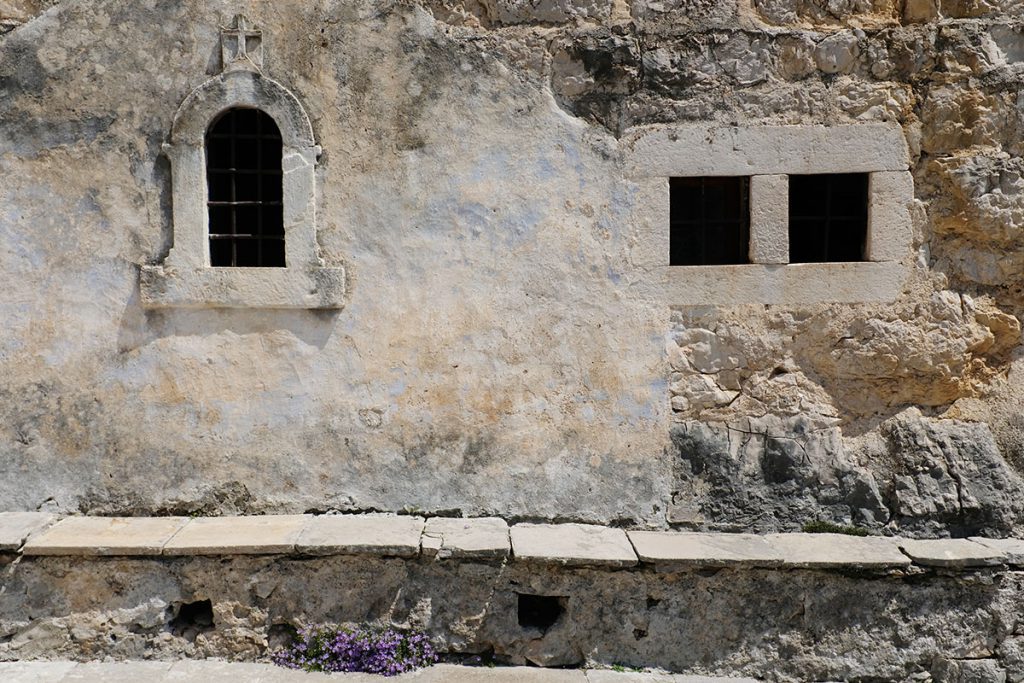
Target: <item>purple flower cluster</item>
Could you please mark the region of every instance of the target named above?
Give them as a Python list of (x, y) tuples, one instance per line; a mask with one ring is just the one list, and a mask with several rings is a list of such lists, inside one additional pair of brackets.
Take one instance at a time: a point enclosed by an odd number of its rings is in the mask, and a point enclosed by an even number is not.
[(294, 642), (287, 648), (272, 655), (274, 663), (288, 668), (309, 671), (374, 673), (391, 676), (435, 663), (438, 658), (426, 636), (417, 632), (405, 632), (394, 629), (375, 630), (366, 628), (354, 629), (323, 627), (308, 627), (299, 631)]

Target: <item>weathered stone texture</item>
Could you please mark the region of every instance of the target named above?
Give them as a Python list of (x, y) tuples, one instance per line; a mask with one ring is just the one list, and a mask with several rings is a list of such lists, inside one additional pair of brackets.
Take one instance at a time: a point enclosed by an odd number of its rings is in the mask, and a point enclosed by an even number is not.
[[(926, 536), (1012, 532), (1021, 522), (1020, 318), (1024, 311), (1024, 223), (1021, 3), (1010, 0), (507, 1), (459, 0), (278, 3), (0, 1), (0, 303), (0, 509), (132, 514), (220, 514), (369, 510), (456, 511), (521, 519), (778, 530), (822, 518)], [(885, 123), (895, 131), (898, 183), (913, 178), (915, 201), (885, 216), (906, 229), (883, 249), (886, 263), (836, 269), (832, 283), (871, 274), (863, 302), (794, 304), (781, 297), (714, 307), (672, 298), (701, 288), (657, 289), (658, 271), (638, 258), (657, 242), (637, 219), (653, 196), (631, 174), (629, 143), (660, 125), (687, 122), (720, 129)], [(297, 94), (323, 152), (316, 171), (319, 260), (344, 276), (345, 308), (337, 312), (143, 308), (138, 272), (163, 262), (173, 244), (170, 168), (160, 152), (180, 102), (218, 70), (218, 29), (243, 10), (266, 32), (265, 72)], [(737, 271), (727, 282), (744, 296), (758, 287)], [(837, 143), (804, 154), (855, 155)], [(783, 260), (780, 244), (756, 246)]]
[[(442, 651), (467, 654), (489, 652), (508, 663), (656, 666), (696, 674), (725, 674), (772, 681), (845, 680), (921, 681), (931, 674), (938, 680), (997, 680), (938, 678), (948, 672), (1010, 672), (1009, 680), (1020, 680), (1019, 600), (1024, 585), (1018, 572), (990, 569), (955, 575), (925, 571), (912, 576), (858, 576), (800, 569), (689, 570), (658, 572), (340, 557), (303, 559), (239, 556), (226, 563), (217, 558), (25, 558), (6, 579), (0, 598), (0, 659), (37, 657), (93, 659), (102, 657), (166, 659), (216, 657), (252, 661), (276, 646), (284, 626), (308, 623), (376, 623), (424, 629)], [(521, 593), (560, 597), (565, 612), (546, 630), (518, 622), (517, 603)], [(178, 618), (183, 604), (211, 600), (213, 623), (190, 623)], [(32, 624), (10, 617), (32, 613)]]

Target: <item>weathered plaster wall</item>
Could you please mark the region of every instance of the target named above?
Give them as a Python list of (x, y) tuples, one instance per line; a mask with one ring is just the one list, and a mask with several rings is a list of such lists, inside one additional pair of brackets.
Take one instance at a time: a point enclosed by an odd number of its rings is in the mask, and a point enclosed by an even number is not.
[[(742, 2), (404, 2), (66, 2), (0, 2), (0, 364), (0, 509), (54, 508), (87, 511), (297, 511), (311, 509), (455, 510), (511, 516), (750, 528), (791, 528), (818, 516), (917, 533), (1008, 532), (1022, 516), (1019, 364), (1024, 200), (1020, 156), (1023, 6), (1012, 2), (746, 0)], [(896, 121), (907, 134), (916, 186), (910, 276), (895, 304), (681, 307), (663, 296), (632, 257), (651, 236), (638, 229), (637, 185), (625, 174), (620, 137), (643, 126), (683, 121), (743, 125)], [(348, 303), (341, 312), (144, 310), (139, 303), (138, 269), (165, 256), (171, 242), (169, 169), (160, 152), (176, 108), (191, 90), (219, 69), (218, 30), (241, 10), (265, 31), (266, 72), (299, 95), (324, 151), (318, 171), (319, 242), (325, 263), (348, 269)]]

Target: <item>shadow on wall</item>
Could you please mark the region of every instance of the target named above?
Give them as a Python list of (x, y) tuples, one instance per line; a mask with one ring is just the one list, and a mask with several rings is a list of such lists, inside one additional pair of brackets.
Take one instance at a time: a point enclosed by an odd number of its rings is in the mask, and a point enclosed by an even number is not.
[(269, 333), (286, 329), (306, 344), (323, 351), (336, 326), (341, 310), (234, 309), (192, 309), (182, 308), (146, 309), (142, 307), (137, 275), (134, 289), (122, 313), (117, 340), (119, 353), (130, 352), (161, 338), (194, 336), (199, 337), (229, 332), (241, 335)]

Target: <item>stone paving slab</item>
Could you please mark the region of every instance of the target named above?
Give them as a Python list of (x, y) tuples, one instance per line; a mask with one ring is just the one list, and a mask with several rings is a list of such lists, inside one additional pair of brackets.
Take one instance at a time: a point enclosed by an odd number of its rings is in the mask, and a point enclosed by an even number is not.
[(637, 558), (624, 530), (594, 525), (574, 524), (516, 524), (510, 531), (514, 557), (520, 560), (574, 567), (584, 566), (629, 567), (637, 564)]
[(234, 682), (243, 683), (341, 683), (378, 683), (388, 679), (364, 674), (333, 674), (296, 671), (265, 663), (244, 663), (209, 660), (184, 660), (173, 663), (164, 678), (145, 680), (138, 683), (206, 683)]
[(619, 672), (608, 670), (588, 670), (587, 675), (588, 683), (758, 683), (755, 679), (747, 678), (693, 676), (693, 675), (651, 673), (639, 672)]
[(586, 673), (582, 670), (546, 669), (530, 667), (474, 667), (440, 664), (390, 679), (394, 681), (408, 681), (418, 683), (587, 683)]
[(271, 516), (240, 516), (191, 519), (180, 531), (163, 546), (163, 555), (173, 555), (277, 554), (293, 552), (301, 530), (312, 517), (305, 515), (275, 515)]
[(545, 669), (529, 667), (470, 667), (441, 664), (391, 678), (367, 674), (339, 673), (330, 674), (295, 671), (265, 663), (237, 663), (212, 660), (184, 660), (175, 662), (140, 661), (99, 663), (49, 662), (0, 662), (0, 680), (4, 683), (350, 683), (380, 683), (385, 680), (400, 683), (755, 683), (751, 678), (722, 678), (682, 675), (586, 670)]
[(426, 557), (490, 560), (503, 559), (509, 555), (511, 548), (508, 524), (502, 518), (429, 518), (426, 523), (422, 539), (422, 551)]
[(53, 662), (17, 662), (0, 662), (0, 681), (7, 683), (58, 683), (72, 670), (78, 665), (74, 662), (63, 661)]
[(655, 564), (658, 569), (665, 571), (680, 568), (701, 566), (706, 567), (744, 566), (772, 567), (782, 565), (783, 558), (779, 551), (762, 536), (749, 534), (637, 531), (629, 531), (628, 535), (641, 561)]
[(96, 556), (159, 555), (166, 542), (188, 522), (188, 518), (174, 517), (136, 518), (74, 517), (67, 517), (41, 533), (33, 535), (24, 545), (24, 555), (67, 555)]
[(768, 535), (766, 540), (783, 558), (783, 567), (832, 569), (845, 568), (878, 569), (906, 567), (911, 564), (910, 558), (900, 551), (899, 546), (895, 541), (884, 537), (860, 537), (848, 535), (827, 533), (817, 534), (792, 533)]
[(997, 539), (977, 537), (971, 537), (969, 540), (1005, 555), (1007, 562), (1012, 565), (1019, 566), (1024, 565), (1024, 539), (1012, 538)]
[(164, 681), (172, 665), (171, 662), (133, 661), (129, 662), (95, 663), (83, 663), (76, 666), (60, 679), (60, 683), (92, 683), (99, 680), (105, 683), (147, 683), (153, 681)]
[(946, 539), (924, 540), (900, 539), (899, 544), (902, 550), (909, 555), (916, 564), (927, 566), (954, 568), (964, 568), (997, 565), (1005, 562), (1007, 558), (1002, 552), (966, 539)]
[(1, 512), (0, 517), (0, 551), (17, 551), (31, 534), (41, 530), (54, 522), (56, 517), (50, 513), (28, 512)]
[(302, 530), (296, 545), (297, 552), (311, 555), (360, 554), (401, 557), (414, 557), (419, 555), (421, 537), (424, 527), (424, 519), (420, 517), (387, 515), (332, 515), (312, 517)]

